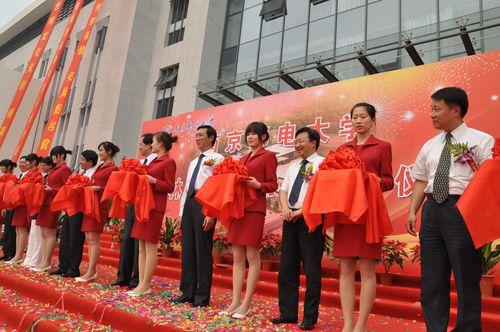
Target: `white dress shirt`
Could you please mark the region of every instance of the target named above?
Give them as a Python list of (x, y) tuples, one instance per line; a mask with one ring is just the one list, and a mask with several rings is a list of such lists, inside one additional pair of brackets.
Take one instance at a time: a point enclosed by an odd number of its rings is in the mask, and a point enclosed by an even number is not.
[[(442, 132), (425, 143), (418, 155), (413, 167), (411, 175), (415, 179), (429, 182), (424, 192), (429, 194), (433, 192), (433, 186), (434, 178), (440, 157), (445, 144), (446, 133)], [(491, 158), (494, 144), (494, 138), (486, 133), (468, 127), (463, 123), (451, 132), (451, 143), (467, 143), (469, 147), (477, 146), (474, 150), (474, 159), (478, 167), (485, 161)], [(459, 162), (454, 162), (456, 158), (452, 156), (451, 161), (449, 177), (449, 195), (461, 195), (470, 182), (473, 177), (474, 173), (468, 163), (463, 164)]]
[[(287, 202), (290, 208), (295, 209), (301, 209), (309, 184), (305, 177), (302, 184), (298, 200), (295, 204), (291, 206), (288, 202), (295, 180), (300, 170), (303, 158), (290, 164), (287, 170), (284, 178), (281, 184), (280, 191), (283, 191), (287, 193)], [(324, 159), (324, 157), (319, 156), (316, 152), (307, 158), (308, 163), (305, 166), (307, 171), (311, 164), (313, 165), (312, 170), (313, 174), (317, 172), (320, 165)]]
[(86, 170), (85, 169), (83, 175), (89, 178), (90, 180), (92, 176), (93, 175), (97, 168), (97, 165), (93, 167)]
[[(199, 190), (208, 178), (212, 175), (214, 167), (222, 162), (224, 158), (221, 154), (217, 153), (212, 149), (203, 152), (204, 156), (202, 159), (196, 180), (195, 185), (195, 191)], [(179, 216), (182, 216), (185, 202), (187, 197), (187, 193), (191, 179), (193, 173), (195, 168), (198, 161), (199, 155), (198, 157), (192, 160), (189, 166), (186, 181), (184, 184), (184, 188), (183, 193), (180, 200), (180, 205)], [(205, 162), (212, 159), (215, 161), (212, 166), (204, 165)]]
[(158, 156), (157, 153), (152, 153), (147, 156), (147, 157), (140, 160), (141, 163), (144, 164), (144, 160), (146, 160), (145, 166), (146, 165), (148, 165)]

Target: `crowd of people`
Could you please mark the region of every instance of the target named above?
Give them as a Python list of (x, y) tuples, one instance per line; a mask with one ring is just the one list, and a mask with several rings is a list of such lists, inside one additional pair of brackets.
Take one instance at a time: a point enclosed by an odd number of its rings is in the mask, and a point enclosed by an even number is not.
[[(494, 141), (491, 136), (467, 127), (463, 121), (468, 109), (467, 95), (461, 88), (440, 89), (432, 95), (430, 113), (434, 127), (441, 132), (424, 145), (416, 160), (412, 175), (415, 179), (407, 225), (408, 232), (416, 236), (416, 215), (425, 199), (420, 236), (422, 261), (422, 310), (429, 331), (445, 331), (448, 324), (450, 305), (450, 275), (453, 270), (458, 296), (457, 331), (481, 331), (481, 297), (479, 286), (481, 267), (480, 251), (475, 249), (463, 220), (454, 204), (473, 177), (473, 171), (465, 165), (451, 162), (450, 145), (463, 141), (475, 147), (475, 160), (479, 166), (490, 157)], [(227, 231), (227, 242), (231, 244), (233, 258), (232, 277), (233, 286), (231, 303), (218, 314), (242, 319), (250, 315), (261, 268), (260, 251), (266, 213), (266, 194), (278, 191), (283, 220), (282, 243), (278, 281), (279, 291), (279, 316), (270, 318), (273, 324), (297, 323), (301, 263), (306, 277), (306, 288), (303, 318), (299, 329), (312, 330), (317, 322), (321, 291), (322, 261), (325, 238), (321, 226), (310, 233), (301, 210), (309, 184), (304, 174), (316, 172), (324, 158), (317, 153), (320, 143), (320, 133), (307, 126), (296, 131), (294, 145), (298, 159), (288, 167), (282, 183), (278, 189), (276, 155), (265, 148), (269, 138), (268, 126), (261, 122), (252, 122), (246, 128), (244, 137), (250, 152), (238, 161), (248, 169), (247, 185), (256, 190), (258, 199), (245, 209), (244, 216), (232, 222)], [(37, 216), (30, 216), (25, 206), (20, 206), (11, 211), (2, 211), (4, 222), (3, 260), (10, 264), (20, 264), (40, 273), (45, 272), (86, 282), (98, 280), (97, 265), (100, 255), (100, 239), (105, 223), (79, 213), (69, 216), (61, 211), (51, 211), (50, 203), (72, 173), (65, 160), (71, 152), (60, 145), (50, 151), (50, 157), (40, 158), (32, 153), (20, 158), (19, 165), (7, 159), (0, 161), (0, 172), (11, 173), (19, 166), (19, 178), (39, 169), (45, 177), (45, 201)], [(178, 138), (166, 132), (142, 134), (139, 145), (143, 165), (148, 165), (147, 178), (152, 188), (155, 205), (147, 222), (137, 222), (133, 205), (127, 206), (117, 279), (111, 285), (131, 288), (127, 295), (140, 296), (151, 293), (150, 285), (157, 263), (157, 249), (164, 218), (168, 194), (174, 191), (176, 167), (175, 156), (168, 153)], [(210, 306), (213, 264), (212, 252), (215, 217), (202, 215), (202, 206), (194, 197), (224, 157), (213, 149), (217, 136), (216, 130), (207, 124), (196, 129), (195, 143), (200, 155), (190, 162), (180, 205), (182, 256), (181, 294), (171, 300), (175, 304), (188, 303), (194, 307)], [(340, 294), (344, 323), (343, 331), (364, 331), (376, 296), (376, 281), (375, 266), (381, 255), (381, 243), (365, 243), (365, 225), (342, 224), (335, 227), (333, 254), (340, 262)], [(354, 150), (363, 162), (366, 170), (378, 176), (381, 191), (389, 191), (394, 187), (391, 144), (374, 136), (377, 110), (369, 103), (357, 103), (350, 112), (356, 138), (342, 146)], [(119, 148), (111, 142), (101, 142), (97, 153), (89, 149), (80, 153), (80, 172), (91, 179), (91, 189), (100, 197), (112, 172), (118, 169), (115, 162)], [(358, 320), (354, 321), (355, 289), (355, 273), (358, 264), (361, 284)], [(56, 245), (56, 231), (60, 227), (59, 267), (52, 271), (51, 261)], [(80, 269), (85, 238), (88, 244), (89, 263), (87, 271), (81, 276)], [(99, 208), (100, 220), (107, 221), (109, 204), (103, 201)], [(242, 296), (244, 280), (246, 293)]]

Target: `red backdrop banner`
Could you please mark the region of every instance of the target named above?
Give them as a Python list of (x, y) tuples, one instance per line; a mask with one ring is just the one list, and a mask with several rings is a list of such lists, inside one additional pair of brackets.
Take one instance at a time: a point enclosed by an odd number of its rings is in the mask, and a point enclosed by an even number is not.
[(50, 117), (44, 130), (41, 137), (37, 152), (38, 156), (47, 156), (49, 152), (60, 118), (74, 80), (92, 30), (100, 10), (102, 6), (103, 0), (96, 0), (86, 26), (84, 30), (80, 41), (60, 90), (57, 98), (52, 109)]
[(36, 69), (45, 49), (55, 25), (56, 25), (58, 16), (64, 4), (64, 0), (57, 0), (48, 18), (39, 40), (31, 57), (28, 63), (27, 68), (23, 75), (20, 83), (3, 121), (2, 125), (0, 128), (0, 147), (1, 147), (5, 139), (13, 121), (29, 85)]
[[(217, 131), (219, 135), (215, 149), (224, 155), (242, 155), (248, 152), (243, 136), (246, 125), (253, 121), (264, 121), (270, 128), (270, 141), (267, 148), (277, 153), (278, 163), (278, 178), (282, 180), (289, 164), (298, 158), (294, 153), (293, 142), (295, 131), (304, 126), (313, 127), (321, 133), (321, 145), (318, 153), (323, 155), (354, 137), (349, 114), (353, 105), (361, 101), (373, 104), (377, 110), (377, 124), (374, 134), (381, 139), (389, 141), (392, 145), (395, 188), (384, 195), (396, 237), (409, 242), (418, 241), (406, 234), (405, 224), (413, 183), (410, 172), (419, 151), (425, 142), (438, 133), (433, 127), (430, 117), (430, 97), (433, 92), (447, 86), (459, 86), (466, 90), (469, 96), (470, 108), (465, 120), (468, 126), (488, 133), (495, 137), (500, 137), (500, 55), (499, 51), (456, 59), (333, 83), (206, 109), (180, 115), (144, 122), (142, 133), (164, 130), (179, 135), (179, 144), (175, 144), (171, 154), (178, 164), (178, 171), (175, 191), (171, 194), (166, 213), (171, 216), (178, 216), (179, 199), (184, 188), (187, 169), (190, 161), (198, 156), (194, 143), (196, 128), (203, 124), (211, 124)], [(277, 194), (268, 195), (268, 211), (265, 228), (269, 230), (279, 230), (281, 226)]]
[(83, 4), (83, 0), (78, 0), (75, 4), (73, 10), (58, 46), (54, 57), (45, 77), (38, 95), (24, 129), (13, 156), (12, 160), (16, 162), (20, 156), (21, 153), (29, 134), (37, 115), (41, 107), (47, 91), (61, 59), (67, 42), (75, 24)]

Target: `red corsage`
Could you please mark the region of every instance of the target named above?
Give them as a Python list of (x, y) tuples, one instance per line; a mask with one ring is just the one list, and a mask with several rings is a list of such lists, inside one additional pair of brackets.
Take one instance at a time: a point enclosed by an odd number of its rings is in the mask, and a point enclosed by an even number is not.
[(42, 175), (38, 170), (28, 172), (25, 176), (23, 176), (19, 183), (23, 184), (24, 183), (42, 184), (44, 183), (44, 179)]
[(495, 142), (495, 144), (493, 148), (492, 147), (493, 159), (500, 158), (500, 138), (497, 138)]
[(323, 162), (320, 164), (319, 168), (320, 170), (343, 169), (364, 169), (364, 165), (362, 161), (352, 148), (343, 147), (345, 148), (340, 148), (335, 151), (329, 151)]
[(139, 160), (131, 158), (130, 159), (126, 159), (121, 162), (120, 167), (119, 167), (121, 171), (130, 172), (134, 172), (138, 174), (139, 175), (146, 175), (147, 173), (147, 166), (142, 164)]
[(233, 159), (232, 157), (226, 157), (220, 164), (216, 166), (215, 167), (213, 171), (213, 175), (230, 174), (235, 174), (240, 175), (246, 177), (248, 176), (248, 170), (246, 166)]
[(72, 174), (67, 180), (65, 184), (68, 185), (82, 187), (90, 186), (91, 184), (91, 182), (89, 178), (81, 174)]

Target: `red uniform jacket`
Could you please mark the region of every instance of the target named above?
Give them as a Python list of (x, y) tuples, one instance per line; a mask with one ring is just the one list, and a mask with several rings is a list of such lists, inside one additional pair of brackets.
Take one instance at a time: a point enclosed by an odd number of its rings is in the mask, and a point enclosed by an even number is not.
[(97, 193), (100, 204), (99, 208), (100, 212), (101, 223), (103, 223), (107, 220), (108, 216), (108, 212), (109, 202), (101, 202), (101, 198), (105, 187), (110, 176), (112, 172), (118, 170), (118, 168), (113, 162), (106, 164), (102, 164), (98, 166), (96, 170), (93, 174), (91, 178), (92, 186), (98, 186), (103, 189)]
[(173, 192), (175, 187), (175, 181), (176, 165), (175, 161), (166, 154), (156, 158), (149, 164), (148, 170), (148, 174), (156, 179), (156, 183), (153, 187), (153, 193), (155, 204), (154, 211), (161, 213), (165, 212), (168, 196), (168, 194)]
[(51, 203), (58, 191), (65, 183), (67, 179), (71, 176), (72, 172), (70, 168), (69, 168), (65, 162), (56, 166), (51, 170), (46, 179), (46, 184), (53, 190), (49, 191), (46, 191), (46, 194), (43, 206), (46, 207), (50, 206)]
[(261, 184), (260, 190), (257, 190), (258, 197), (255, 203), (245, 209), (246, 212), (259, 212), (266, 213), (266, 194), (276, 191), (278, 187), (277, 178), (277, 159), (275, 153), (274, 153), (262, 148), (252, 156), (250, 153), (241, 158), (240, 162), (248, 168), (249, 176), (255, 177)]
[(354, 149), (364, 163), (367, 172), (373, 173), (380, 177), (381, 181), (380, 184), (382, 191), (388, 191), (394, 188), (394, 179), (392, 173), (392, 148), (390, 143), (379, 139), (372, 135), (368, 139), (363, 145), (357, 145), (357, 140), (355, 139), (344, 144), (342, 147), (349, 147)]

